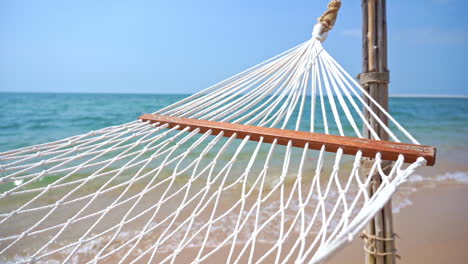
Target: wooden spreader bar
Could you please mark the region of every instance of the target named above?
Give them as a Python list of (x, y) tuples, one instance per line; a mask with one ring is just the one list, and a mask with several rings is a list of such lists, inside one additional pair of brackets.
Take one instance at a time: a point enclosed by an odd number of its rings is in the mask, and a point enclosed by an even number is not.
[(168, 124), (170, 128), (179, 125), (178, 131), (188, 126), (190, 131), (200, 128), (200, 134), (212, 129), (212, 134), (216, 135), (223, 131), (223, 136), (229, 137), (236, 133), (236, 138), (242, 139), (250, 135), (250, 140), (258, 142), (262, 136), (265, 143), (272, 143), (276, 138), (279, 145), (287, 145), (290, 140), (295, 147), (304, 147), (307, 142), (310, 149), (320, 150), (324, 144), (326, 152), (336, 152), (339, 148), (343, 149), (344, 154), (355, 155), (359, 149), (364, 157), (375, 158), (376, 153), (380, 152), (383, 160), (397, 160), (401, 153), (405, 158), (405, 163), (412, 163), (419, 157), (425, 158), (429, 167), (435, 165), (436, 148), (431, 146), (427, 146), (386, 141), (349, 137), (280, 129), (229, 123), (161, 115), (155, 114), (143, 114), (139, 119), (153, 123), (159, 122), (162, 124)]

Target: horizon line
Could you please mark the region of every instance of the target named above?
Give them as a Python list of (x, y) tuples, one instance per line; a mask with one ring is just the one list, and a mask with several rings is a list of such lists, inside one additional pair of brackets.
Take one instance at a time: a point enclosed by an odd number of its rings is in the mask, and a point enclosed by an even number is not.
[[(35, 94), (119, 94), (126, 95), (124, 94), (135, 95), (192, 95), (196, 93), (170, 93), (158, 92), (160, 93), (152, 92), (104, 92), (100, 91), (96, 92), (82, 91), (76, 92), (78, 91), (0, 91), (0, 93), (4, 93)], [(448, 94), (389, 94), (389, 97), (396, 98), (468, 98), (468, 94), (456, 94), (452, 95)]]

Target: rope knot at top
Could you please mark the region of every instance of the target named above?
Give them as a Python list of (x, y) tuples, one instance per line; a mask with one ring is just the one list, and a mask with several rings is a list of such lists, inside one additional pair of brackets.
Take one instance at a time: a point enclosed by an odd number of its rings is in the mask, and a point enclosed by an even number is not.
[(317, 23), (313, 28), (312, 34), (312, 38), (313, 38), (322, 42), (324, 42), (326, 39), (329, 33), (323, 30), (323, 26), (321, 23)]
[(336, 21), (338, 12), (341, 6), (341, 0), (330, 0), (332, 1), (328, 4), (328, 8), (327, 10), (322, 16), (318, 18), (318, 23), (314, 26), (312, 34), (312, 37), (322, 42), (326, 39), (328, 35), (328, 31), (332, 29)]
[(323, 32), (327, 32), (332, 29), (336, 21), (338, 12), (341, 6), (341, 0), (333, 0), (328, 4), (328, 8), (327, 10), (318, 20), (323, 26)]

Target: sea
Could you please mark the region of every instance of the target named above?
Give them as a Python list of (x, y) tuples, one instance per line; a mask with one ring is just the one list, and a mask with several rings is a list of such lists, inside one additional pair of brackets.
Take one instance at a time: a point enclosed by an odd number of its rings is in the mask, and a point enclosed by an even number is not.
[[(182, 94), (119, 94), (63, 93), (0, 93), (0, 152), (52, 141), (110, 126), (117, 125), (135, 120), (142, 114), (153, 112), (189, 96)], [(468, 98), (452, 98), (440, 97), (390, 97), (389, 102), (390, 113), (401, 124), (423, 145), (435, 146), (437, 150), (437, 165), (432, 168), (423, 170), (414, 174), (411, 180), (417, 182), (427, 181), (432, 182), (451, 182), (468, 183)]]

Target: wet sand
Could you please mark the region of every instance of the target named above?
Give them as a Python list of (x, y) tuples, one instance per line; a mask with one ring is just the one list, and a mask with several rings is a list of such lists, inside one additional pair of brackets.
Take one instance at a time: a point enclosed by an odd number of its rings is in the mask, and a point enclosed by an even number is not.
[[(405, 200), (411, 201), (412, 205), (402, 208), (400, 212), (394, 215), (395, 229), (399, 237), (397, 244), (398, 254), (403, 257), (397, 263), (465, 263), (468, 258), (468, 184), (458, 183), (452, 180), (447, 179), (442, 182), (434, 181), (416, 181), (403, 184), (394, 197), (395, 204), (404, 204)], [(364, 254), (362, 248), (363, 242), (357, 237), (354, 242), (335, 255), (328, 263), (364, 263)], [(192, 242), (177, 258), (176, 263), (186, 263), (196, 258), (199, 248)], [(227, 245), (206, 259), (206, 263), (224, 263), (231, 247)], [(257, 243), (253, 259), (260, 259), (273, 245), (265, 240)], [(93, 256), (99, 248), (107, 240), (104, 240), (85, 248), (91, 252), (84, 252), (77, 263)], [(148, 248), (161, 235), (156, 231), (152, 236), (143, 240), (145, 245), (135, 251), (133, 256), (138, 256), (142, 249)], [(119, 214), (127, 212), (127, 206), (113, 215), (109, 215), (109, 221), (104, 221), (110, 226), (123, 217)], [(283, 252), (289, 252), (294, 240), (298, 237), (293, 236), (290, 240), (283, 244)], [(116, 263), (123, 255), (118, 254), (105, 260), (101, 263)], [(64, 217), (82, 207), (76, 204), (76, 208), (68, 206), (64, 210)], [(140, 203), (142, 207), (138, 211), (154, 203), (153, 199), (145, 199)], [(157, 258), (156, 264), (170, 253), (162, 249)], [(264, 259), (264, 263), (273, 263), (276, 256), (274, 252)], [(237, 256), (244, 245), (241, 243), (235, 247), (233, 256)], [(226, 198), (224, 204), (228, 205), (238, 200)], [(93, 222), (90, 218), (90, 223), (80, 224), (84, 229)], [(228, 221), (222, 223), (220, 227), (234, 224)], [(239, 263), (245, 263), (249, 260), (245, 257), (240, 259)], [(272, 195), (270, 205), (279, 198)], [(145, 256), (139, 261), (146, 262), (150, 256)], [(158, 198), (158, 194), (152, 193), (148, 197)], [(134, 225), (143, 225), (146, 218)], [(205, 253), (214, 249), (207, 246)], [(108, 206), (101, 202), (99, 208)], [(228, 228), (224, 233), (230, 233), (232, 229)], [(128, 238), (124, 237), (120, 238), (119, 243)], [(238, 197), (238, 193), (234, 192), (233, 197)], [(108, 201), (112, 201), (108, 198), (101, 201)], [(295, 253), (290, 258), (295, 259)], [(416, 188), (417, 192), (412, 193)], [(167, 206), (171, 207), (170, 202)], [(168, 209), (163, 211), (172, 211)]]
[[(395, 230), (399, 237), (396, 242), (398, 253), (402, 258), (397, 263), (423, 263), (427, 264), (444, 263), (466, 263), (468, 259), (468, 184), (441, 184), (433, 188), (422, 188), (415, 193), (410, 198), (413, 204), (402, 209), (400, 213), (394, 215), (394, 220)], [(362, 248), (363, 242), (358, 239), (335, 255), (328, 263), (364, 263), (364, 254)]]

